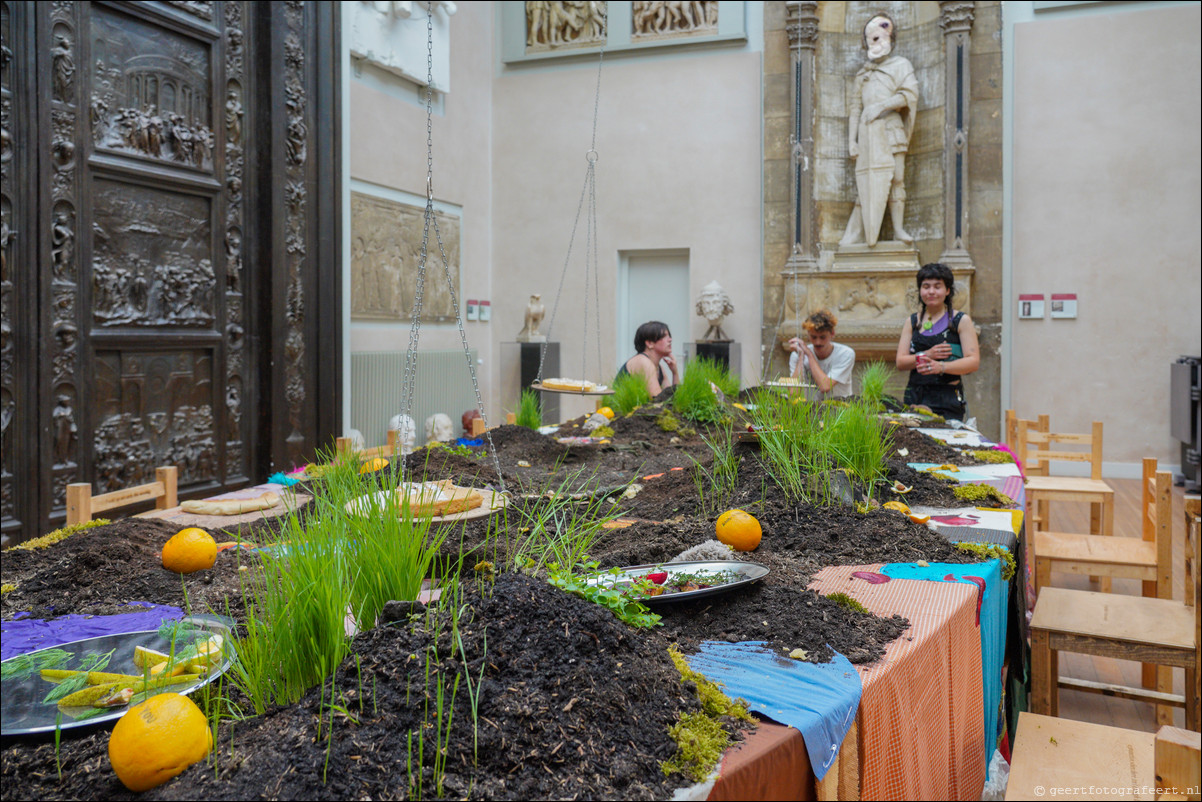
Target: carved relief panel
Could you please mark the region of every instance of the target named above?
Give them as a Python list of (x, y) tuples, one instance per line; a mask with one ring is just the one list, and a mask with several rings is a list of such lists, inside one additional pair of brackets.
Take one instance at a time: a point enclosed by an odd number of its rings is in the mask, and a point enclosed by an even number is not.
[[(416, 296), (424, 221), (424, 209), (391, 200), (352, 192), (352, 240), (351, 281), (352, 315), (353, 319), (410, 321)], [(431, 229), (427, 245), (427, 259), (421, 316), (422, 322), (446, 322), (455, 320), (450, 287), (447, 282), (437, 242)], [(455, 294), (459, 295), (459, 254), (460, 222), (458, 217), (435, 211)]]
[[(541, 1), (525, 2), (526, 22), (526, 51), (532, 53), (574, 47), (594, 47), (607, 41), (608, 3), (603, 1), (577, 2)], [(663, 2), (651, 5), (668, 5)]]
[(121, 151), (199, 169), (212, 169), (214, 140), (211, 116), (211, 69), (208, 48), (184, 37), (162, 36), (162, 29), (97, 5), (92, 9), (90, 30), (92, 57), (89, 64), (91, 93), (89, 112), (93, 142), (98, 149)]
[(715, 0), (687, 0), (683, 2), (654, 2), (650, 0), (633, 0), (632, 5), (632, 39), (674, 38), (692, 35), (715, 35), (718, 31), (718, 19), (719, 3)]
[(93, 450), (93, 492), (100, 493), (153, 480), (155, 466), (169, 464), (179, 466), (179, 482), (184, 485), (215, 481), (219, 475), (214, 434), (213, 359), (208, 348), (175, 352), (99, 351), (95, 355), (97, 408)]

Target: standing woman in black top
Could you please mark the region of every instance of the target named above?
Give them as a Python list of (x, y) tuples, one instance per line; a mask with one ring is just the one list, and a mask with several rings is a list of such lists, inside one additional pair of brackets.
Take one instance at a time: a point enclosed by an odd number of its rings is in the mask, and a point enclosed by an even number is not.
[(898, 370), (910, 370), (910, 375), (904, 398), (906, 404), (925, 406), (945, 418), (963, 420), (967, 413), (961, 377), (979, 369), (979, 350), (976, 332), (970, 317), (953, 309), (954, 278), (950, 268), (938, 263), (923, 265), (917, 274), (916, 280), (923, 310), (908, 317), (902, 331), (897, 350), (896, 363)]

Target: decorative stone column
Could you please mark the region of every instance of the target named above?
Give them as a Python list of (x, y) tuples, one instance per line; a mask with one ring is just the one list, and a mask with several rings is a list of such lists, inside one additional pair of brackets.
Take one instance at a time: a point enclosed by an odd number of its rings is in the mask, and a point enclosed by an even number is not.
[(813, 125), (815, 56), (819, 27), (816, 0), (786, 3), (786, 28), (790, 51), (792, 112), (790, 130), (791, 159), (790, 212), (791, 244), (790, 255), (782, 272), (787, 317), (804, 317), (811, 275), (820, 269), (816, 254), (815, 211), (813, 196), (814, 174), (814, 148)]
[(968, 126), (970, 83), (971, 30), (974, 18), (976, 3), (971, 0), (941, 0), (939, 24), (944, 33), (946, 102), (945, 147), (945, 198), (944, 249), (939, 260), (958, 274), (972, 267), (972, 259), (967, 249), (969, 219), (968, 196), (968, 163), (969, 135)]

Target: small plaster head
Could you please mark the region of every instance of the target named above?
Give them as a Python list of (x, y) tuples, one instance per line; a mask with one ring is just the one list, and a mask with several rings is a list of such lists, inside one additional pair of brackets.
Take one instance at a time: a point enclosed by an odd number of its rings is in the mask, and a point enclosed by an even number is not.
[(436, 440), (442, 442), (448, 442), (455, 439), (454, 428), (450, 417), (444, 413), (435, 413), (428, 417), (425, 423), (425, 430), (427, 442)]

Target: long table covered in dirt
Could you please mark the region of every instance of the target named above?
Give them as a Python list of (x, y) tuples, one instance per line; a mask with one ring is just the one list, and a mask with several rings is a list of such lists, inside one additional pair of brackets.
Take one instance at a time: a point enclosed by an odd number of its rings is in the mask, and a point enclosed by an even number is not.
[[(998, 545), (1012, 553), (1019, 571), (1009, 582), (1002, 579), (1002, 560), (965, 565), (907, 564), (827, 567), (814, 576), (810, 588), (822, 594), (845, 593), (877, 616), (905, 616), (911, 623), (903, 635), (886, 646), (884, 657), (871, 665), (854, 667), (863, 685), (857, 712), (836, 753), (828, 760), (795, 728), (768, 719), (724, 757), (708, 800), (763, 799), (979, 799), (995, 747), (1008, 757), (1006, 680), (1007, 658), (1014, 662), (1020, 688), (1025, 661), (1021, 647), (1026, 605), (1026, 561), (1021, 548), (1023, 499), (1022, 480), (1014, 463), (965, 469), (960, 481), (992, 485), (1014, 499), (1014, 509), (920, 510), (932, 516), (932, 527), (952, 541)], [(737, 681), (728, 684), (731, 695), (740, 695)], [(754, 674), (754, 658), (746, 669)]]

